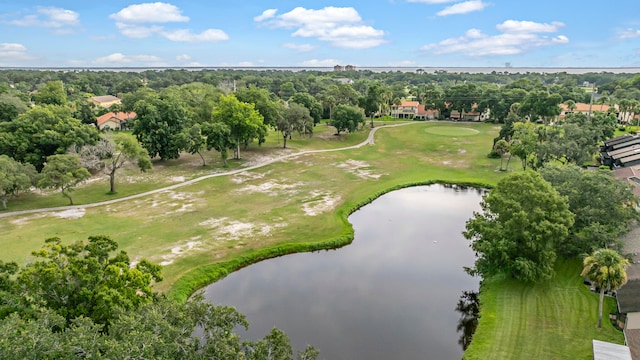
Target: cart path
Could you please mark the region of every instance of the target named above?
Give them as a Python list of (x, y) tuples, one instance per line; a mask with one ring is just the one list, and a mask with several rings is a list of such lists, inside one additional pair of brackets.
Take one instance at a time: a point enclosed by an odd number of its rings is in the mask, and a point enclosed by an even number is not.
[(329, 152), (342, 151), (361, 148), (366, 145), (374, 145), (374, 137), (377, 130), (384, 128), (389, 128), (424, 123), (426, 122), (410, 122), (405, 123), (379, 126), (371, 129), (366, 140), (359, 144), (342, 148), (315, 150), (308, 150), (276, 157), (252, 166), (226, 172), (222, 172), (203, 176), (161, 188), (120, 198), (93, 203), (78, 205), (71, 205), (56, 207), (25, 210), (0, 213), (0, 218), (21, 215), (48, 212), (52, 212), (79, 209), (84, 209), (102, 206), (130, 200), (135, 199), (178, 188), (190, 185), (213, 177), (228, 176), (256, 169), (278, 162), (299, 156), (310, 154)]

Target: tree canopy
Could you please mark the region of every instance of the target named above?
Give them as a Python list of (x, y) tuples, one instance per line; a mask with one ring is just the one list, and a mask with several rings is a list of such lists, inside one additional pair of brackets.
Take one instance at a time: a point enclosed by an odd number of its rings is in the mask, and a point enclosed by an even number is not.
[(236, 146), (236, 158), (240, 159), (240, 144), (248, 145), (253, 140), (258, 139), (259, 144), (263, 143), (267, 134), (267, 126), (264, 124), (262, 115), (255, 109), (254, 105), (239, 101), (234, 95), (222, 96), (218, 104), (213, 110), (212, 121), (222, 123), (228, 126), (231, 136)]
[(567, 197), (569, 209), (575, 216), (575, 221), (570, 230), (570, 235), (563, 241), (558, 242), (558, 251), (565, 256), (576, 256), (594, 251), (615, 244), (620, 250), (622, 246), (618, 238), (629, 230), (632, 222), (638, 218), (638, 214), (635, 208), (636, 198), (632, 190), (631, 185), (616, 178), (610, 170), (591, 171), (581, 169), (578, 165), (549, 163), (539, 170), (542, 177), (550, 183), (560, 195)]
[(556, 257), (556, 243), (565, 239), (574, 221), (574, 215), (570, 212), (566, 199), (557, 193), (555, 189), (536, 172), (530, 171), (510, 174), (498, 182), (497, 186), (484, 196), (481, 203), (482, 211), (476, 212), (466, 225), (465, 237), (472, 241), (471, 247), (478, 254), (473, 271), (486, 277), (499, 273), (505, 273), (514, 278), (525, 281), (543, 281), (553, 276), (553, 267)]
[(60, 154), (47, 157), (47, 161), (43, 169), (40, 174), (40, 178), (37, 185), (42, 188), (48, 188), (59, 189), (64, 197), (69, 198), (69, 205), (73, 205), (73, 199), (71, 194), (75, 189), (76, 185), (88, 179), (91, 175), (87, 169), (82, 167), (79, 155), (75, 154)]
[[(33, 252), (34, 261), (21, 267), (14, 263), (0, 262), (0, 353), (3, 359), (145, 358), (152, 359), (294, 359), (294, 352), (285, 333), (275, 328), (262, 339), (255, 341), (242, 340), (234, 329), (248, 326), (246, 319), (232, 307), (218, 306), (205, 302), (201, 294), (184, 303), (176, 303), (153, 291), (151, 285), (162, 279), (160, 266), (143, 259), (134, 264), (124, 250), (118, 252), (116, 241), (104, 236), (90, 236), (88, 240), (65, 244), (58, 238), (49, 238), (40, 250)], [(298, 353), (297, 359), (317, 359), (318, 351), (310, 347)]]

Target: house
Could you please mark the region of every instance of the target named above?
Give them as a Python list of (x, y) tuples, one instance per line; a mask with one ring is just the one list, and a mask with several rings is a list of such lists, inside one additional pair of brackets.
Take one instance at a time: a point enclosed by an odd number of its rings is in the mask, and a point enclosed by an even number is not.
[(467, 112), (466, 111), (461, 114), (458, 110), (451, 110), (449, 118), (453, 120), (470, 121), (484, 121), (489, 119), (490, 115), (490, 109), (487, 108), (485, 111), (481, 112), (477, 111), (477, 104), (473, 103), (471, 111)]
[(113, 105), (116, 104), (121, 104), (121, 99), (117, 97), (110, 95), (106, 95), (104, 96), (99, 96), (91, 97), (89, 100), (96, 105), (104, 108), (108, 108)]
[(418, 113), (419, 101), (410, 101), (402, 100), (400, 104), (395, 104), (391, 105), (391, 117), (393, 118), (414, 119)]
[(97, 118), (97, 124), (99, 129), (104, 131), (115, 130), (123, 130), (127, 128), (127, 122), (133, 120), (136, 116), (136, 112), (109, 112)]
[(425, 108), (425, 105), (421, 104), (418, 105), (417, 113), (416, 113), (414, 118), (416, 119), (423, 120), (434, 120), (438, 119), (440, 114), (438, 110), (428, 109)]

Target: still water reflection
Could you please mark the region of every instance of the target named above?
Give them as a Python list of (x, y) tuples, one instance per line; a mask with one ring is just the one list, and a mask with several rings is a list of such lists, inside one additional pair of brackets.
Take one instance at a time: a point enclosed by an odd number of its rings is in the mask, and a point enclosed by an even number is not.
[(463, 352), (456, 329), (462, 316), (456, 305), (464, 291), (476, 291), (480, 280), (465, 274), (463, 267), (473, 265), (474, 255), (461, 233), (472, 212), (480, 210), (481, 191), (433, 185), (399, 190), (385, 195), (350, 216), (355, 232), (355, 239), (351, 245), (336, 250), (291, 255), (262, 262), (236, 272), (205, 289), (205, 297), (216, 304), (232, 305), (247, 316), (250, 326), (249, 332), (239, 331), (247, 339), (255, 340), (265, 335), (275, 326), (283, 330), (290, 336), (294, 349), (301, 350), (309, 343), (321, 351), (320, 359), (460, 359)]

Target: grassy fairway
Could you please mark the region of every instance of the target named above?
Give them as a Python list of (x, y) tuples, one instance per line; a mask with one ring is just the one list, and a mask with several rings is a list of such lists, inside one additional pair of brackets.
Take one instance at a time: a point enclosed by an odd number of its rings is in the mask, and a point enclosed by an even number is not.
[[(426, 123), (382, 129), (376, 134), (375, 145), (350, 150), (303, 155), (236, 175), (211, 178), (195, 184), (133, 200), (89, 209), (75, 213), (39, 214), (7, 217), (0, 221), (3, 245), (0, 260), (15, 260), (23, 264), (31, 251), (40, 247), (45, 238), (55, 236), (70, 242), (98, 234), (112, 236), (133, 259), (147, 258), (164, 266), (165, 280), (156, 287), (165, 292), (190, 271), (189, 286), (196, 287), (206, 284), (208, 277), (193, 278), (193, 270), (237, 258), (256, 259), (256, 252), (271, 248), (282, 248), (285, 244), (302, 246), (328, 242), (349, 235), (350, 226), (345, 225), (346, 214), (369, 198), (394, 187), (437, 180), (453, 182), (470, 182), (494, 184), (505, 173), (497, 171), (499, 161), (485, 157), (499, 128), (491, 124), (474, 124)], [(170, 183), (173, 177), (193, 178), (188, 172), (207, 173), (196, 162), (155, 168), (156, 174), (127, 174), (135, 180), (128, 182), (140, 186), (150, 176), (157, 184)], [(369, 132), (361, 132), (336, 140), (333, 128), (326, 128), (308, 142), (310, 148), (319, 149), (336, 148), (361, 142)], [(473, 136), (435, 135), (425, 130), (442, 126), (472, 128), (478, 132)], [(106, 187), (106, 180), (77, 190), (74, 194), (79, 203)], [(276, 138), (272, 137), (261, 149), (252, 151), (255, 157), (282, 154)], [(60, 201), (65, 204), (58, 193), (40, 198), (42, 202)], [(295, 144), (285, 154), (307, 149), (301, 144)], [(30, 206), (17, 201), (9, 204), (12, 209)], [(128, 192), (127, 185), (122, 184), (119, 191)]]
[(606, 298), (602, 329), (597, 329), (597, 315), (598, 295), (590, 292), (586, 286), (582, 285), (580, 261), (561, 261), (556, 265), (556, 277), (546, 284), (526, 284), (509, 279), (489, 279), (483, 282), (480, 299), (481, 304), (479, 325), (469, 348), (465, 353), (464, 359), (593, 359), (591, 339), (623, 344), (624, 340), (622, 332), (616, 330), (609, 322), (607, 314), (615, 309), (615, 301), (611, 298)]

